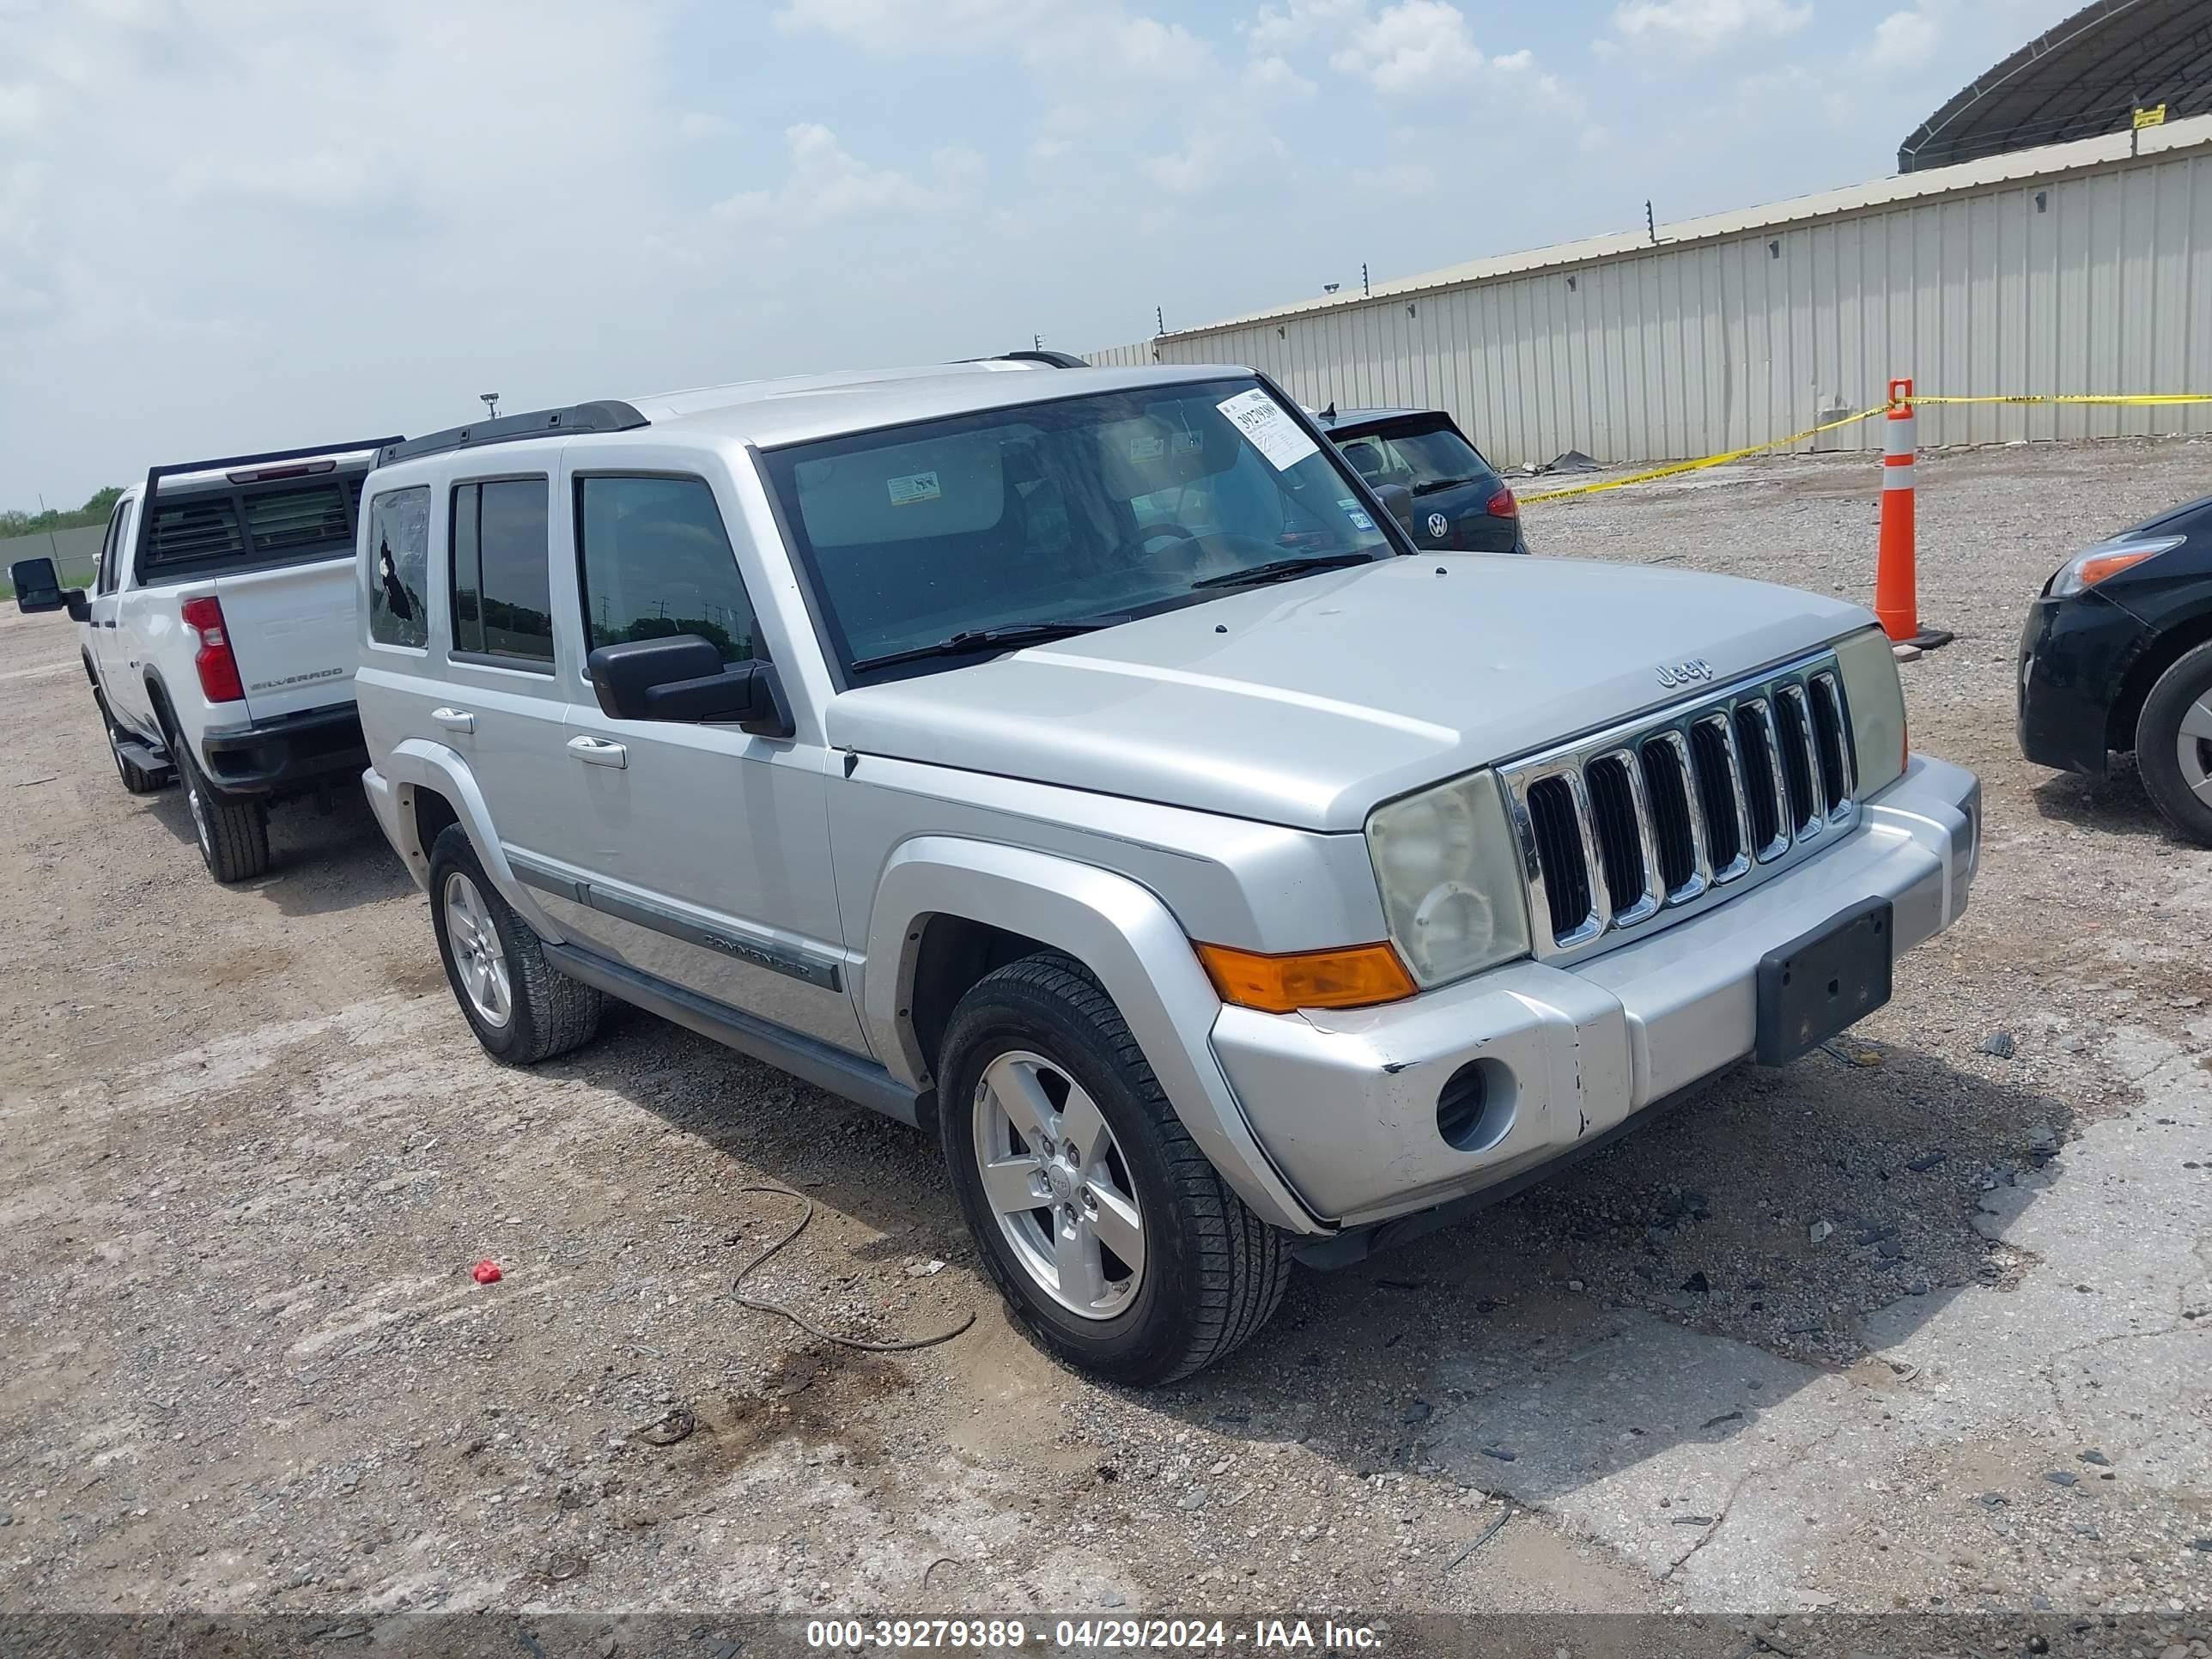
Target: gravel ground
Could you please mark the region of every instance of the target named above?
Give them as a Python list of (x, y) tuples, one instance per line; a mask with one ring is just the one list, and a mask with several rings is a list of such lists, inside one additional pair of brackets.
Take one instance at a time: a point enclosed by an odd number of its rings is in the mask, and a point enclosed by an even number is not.
[[(1977, 768), (1988, 792), (1985, 866), (1964, 923), (1899, 964), (1895, 1000), (1857, 1031), (1781, 1073), (1738, 1072), (1649, 1130), (1476, 1219), (1338, 1275), (1301, 1277), (1277, 1322), (1232, 1362), (1182, 1387), (1136, 1396), (1073, 1377), (1014, 1334), (978, 1276), (933, 1150), (918, 1136), (640, 1013), (567, 1060), (522, 1074), (486, 1062), (450, 1003), (422, 901), (358, 803), (279, 813), (273, 874), (238, 890), (204, 879), (177, 793), (133, 800), (108, 768), (64, 623), (0, 619), (0, 688), (18, 713), (0, 767), (6, 981), (0, 1083), (0, 1610), (810, 1610), (1584, 1612), (2039, 1609), (2170, 1621), (2130, 1627), (2143, 1651), (2189, 1646), (2212, 1576), (2212, 856), (2166, 836), (2130, 774), (2096, 787), (2027, 767), (2011, 740), (2012, 659), (2025, 602), (2065, 551), (2208, 485), (2212, 445), (2166, 441), (1945, 453), (1922, 465), (1923, 614), (1960, 638), (1905, 669), (1916, 745)], [(1545, 554), (1680, 563), (1868, 596), (1876, 468), (1859, 457), (1781, 459), (1530, 510)], [(877, 1338), (975, 1328), (921, 1353), (855, 1355), (728, 1300), (731, 1279), (798, 1215), (803, 1193), (815, 1219), (747, 1288)]]

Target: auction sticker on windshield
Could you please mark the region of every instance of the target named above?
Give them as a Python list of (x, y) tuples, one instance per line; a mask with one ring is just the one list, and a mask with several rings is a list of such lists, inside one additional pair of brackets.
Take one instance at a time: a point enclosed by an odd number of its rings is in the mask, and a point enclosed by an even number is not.
[(1255, 388), (1218, 404), (1219, 411), (1233, 422), (1278, 471), (1285, 471), (1318, 451), (1316, 444), (1264, 390)]
[(939, 500), (941, 492), (938, 472), (931, 471), (893, 477), (888, 480), (889, 497), (895, 507)]

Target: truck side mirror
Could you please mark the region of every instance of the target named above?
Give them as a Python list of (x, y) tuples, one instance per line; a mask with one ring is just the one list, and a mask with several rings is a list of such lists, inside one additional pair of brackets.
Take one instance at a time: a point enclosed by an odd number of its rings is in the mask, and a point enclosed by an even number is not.
[(49, 557), (41, 556), (16, 562), (10, 566), (10, 579), (20, 611), (29, 614), (65, 610), (75, 622), (87, 621), (90, 612), (82, 589), (62, 589), (55, 562)]
[(1374, 487), (1374, 492), (1382, 504), (1410, 535), (1413, 532), (1413, 499), (1411, 490), (1404, 485), (1382, 484)]
[(592, 650), (586, 663), (601, 711), (612, 719), (733, 724), (757, 735), (788, 738), (794, 730), (775, 669), (760, 659), (725, 665), (718, 647), (696, 634), (623, 641)]

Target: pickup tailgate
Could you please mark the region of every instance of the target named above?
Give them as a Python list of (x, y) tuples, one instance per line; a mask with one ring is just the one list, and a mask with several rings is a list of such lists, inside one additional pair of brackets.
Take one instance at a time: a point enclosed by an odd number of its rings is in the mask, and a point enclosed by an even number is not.
[(257, 723), (276, 716), (353, 701), (352, 674), (356, 656), (355, 567), (349, 556), (219, 576), (215, 584), (227, 635), (237, 663), (249, 715)]

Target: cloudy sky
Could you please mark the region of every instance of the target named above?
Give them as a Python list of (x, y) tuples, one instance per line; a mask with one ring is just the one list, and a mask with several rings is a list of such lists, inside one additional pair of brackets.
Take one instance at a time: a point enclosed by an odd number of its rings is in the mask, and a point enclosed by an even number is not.
[(1186, 325), (1356, 281), (1364, 259), (1379, 278), (1638, 223), (1648, 196), (1663, 221), (1850, 183), (1893, 171), (1899, 140), (1958, 87), (2075, 8), (2073, 0), (0, 0), (0, 507), (75, 501), (155, 462), (454, 424), (496, 389), (509, 410), (805, 369), (951, 357), (1045, 342), (1076, 351)]

